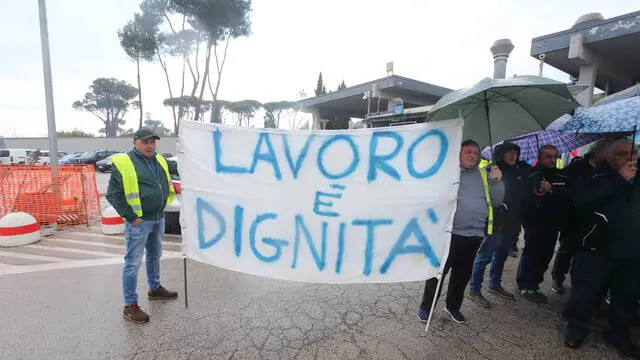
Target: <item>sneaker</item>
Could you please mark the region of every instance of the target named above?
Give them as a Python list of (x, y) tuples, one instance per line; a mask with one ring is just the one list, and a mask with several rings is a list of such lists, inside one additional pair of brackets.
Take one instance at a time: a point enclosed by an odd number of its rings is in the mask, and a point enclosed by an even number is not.
[(539, 290), (521, 290), (521, 294), (523, 295), (525, 299), (535, 303), (540, 304), (547, 303), (548, 301), (547, 297)]
[(475, 293), (469, 292), (467, 295), (468, 298), (478, 305), (485, 308), (489, 308), (491, 307), (491, 303), (480, 293)]
[(607, 345), (616, 349), (617, 349), (620, 354), (624, 357), (628, 357), (632, 359), (640, 360), (640, 349), (636, 345), (632, 343), (630, 339), (621, 340), (615, 339), (609, 333), (605, 333), (604, 338)]
[(420, 308), (418, 314), (418, 318), (421, 322), (426, 323), (428, 322), (429, 315), (429, 311)]
[(150, 318), (144, 311), (140, 309), (137, 303), (127, 306), (123, 308), (123, 318), (133, 323), (138, 324), (143, 324), (148, 322)]
[(174, 291), (170, 291), (161, 286), (158, 286), (158, 288), (154, 290), (148, 290), (148, 299), (151, 300), (170, 300), (175, 299), (178, 297), (178, 293)]
[(451, 317), (453, 321), (459, 324), (464, 324), (466, 320), (464, 316), (459, 310), (455, 310), (451, 311), (445, 306), (445, 311), (450, 314)]
[(553, 279), (552, 282), (552, 288), (551, 286), (552, 291), (560, 295), (562, 295), (565, 293), (565, 289), (562, 281), (558, 279)]
[(515, 296), (511, 293), (507, 291), (501, 286), (500, 286), (496, 288), (491, 288), (491, 286), (488, 290), (489, 292), (502, 298), (508, 300), (515, 300)]

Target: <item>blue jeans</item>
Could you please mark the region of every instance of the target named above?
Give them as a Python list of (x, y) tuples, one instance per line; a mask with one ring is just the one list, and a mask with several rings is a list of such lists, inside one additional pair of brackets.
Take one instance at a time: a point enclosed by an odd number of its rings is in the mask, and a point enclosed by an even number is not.
[(501, 280), (506, 260), (510, 249), (513, 243), (513, 238), (518, 236), (519, 230), (514, 230), (498, 231), (484, 239), (477, 253), (474, 261), (469, 291), (471, 293), (481, 293), (485, 270), (486, 266), (491, 262), (489, 288), (497, 288), (501, 286)]
[(162, 240), (165, 229), (165, 222), (163, 217), (157, 220), (143, 220), (141, 224), (134, 226), (126, 221), (125, 228), (126, 250), (124, 261), (123, 275), (122, 279), (125, 307), (137, 303), (138, 298), (136, 290), (137, 286), (138, 271), (141, 265), (142, 257), (144, 251), (146, 248), (146, 268), (147, 278), (150, 290), (156, 290), (160, 284), (160, 260), (162, 252)]

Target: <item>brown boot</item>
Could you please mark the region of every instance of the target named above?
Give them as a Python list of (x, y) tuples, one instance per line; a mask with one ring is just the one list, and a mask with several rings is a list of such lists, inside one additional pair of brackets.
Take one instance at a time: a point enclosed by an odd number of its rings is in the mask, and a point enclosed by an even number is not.
[(148, 290), (148, 299), (151, 300), (170, 300), (175, 299), (178, 297), (178, 293), (174, 291), (170, 291), (161, 286), (158, 286), (158, 288), (154, 290)]
[(143, 324), (148, 322), (150, 318), (144, 311), (140, 309), (137, 303), (128, 306), (123, 308), (123, 315), (124, 319), (136, 324)]

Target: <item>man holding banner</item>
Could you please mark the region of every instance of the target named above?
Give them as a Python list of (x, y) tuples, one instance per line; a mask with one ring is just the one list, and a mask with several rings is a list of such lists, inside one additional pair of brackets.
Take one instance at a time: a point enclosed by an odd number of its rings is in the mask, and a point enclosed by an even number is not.
[[(492, 166), (488, 172), (486, 168), (479, 168), (480, 154), (480, 148), (478, 144), (470, 139), (462, 143), (459, 159), (460, 163), (460, 180), (458, 194), (457, 209), (455, 213), (448, 257), (442, 275), (441, 282), (450, 270), (452, 274), (449, 282), (445, 308), (455, 322), (461, 324), (465, 322), (465, 316), (460, 312), (465, 290), (471, 276), (474, 259), (478, 249), (485, 235), (491, 235), (493, 230), (493, 207), (497, 206), (502, 203), (504, 196), (504, 186), (500, 169), (496, 166)], [(436, 277), (426, 281), (423, 297), (418, 316), (421, 321), (427, 322), (433, 304), (439, 297), (442, 288), (437, 286), (439, 281)]]
[(149, 287), (148, 296), (149, 300), (168, 300), (177, 298), (177, 292), (166, 290), (160, 283), (160, 259), (162, 251), (162, 240), (164, 233), (164, 208), (175, 196), (170, 175), (175, 169), (169, 170), (169, 164), (161, 155), (156, 153), (156, 141), (160, 138), (148, 128), (142, 128), (134, 133), (134, 149), (128, 153), (112, 157), (113, 167), (106, 197), (115, 210), (126, 220), (125, 228), (126, 248), (125, 262), (123, 270), (123, 284), (124, 302), (123, 317), (130, 322), (141, 324), (149, 321), (149, 316), (138, 307), (137, 284), (138, 271), (141, 264), (143, 252), (146, 248), (146, 268)]

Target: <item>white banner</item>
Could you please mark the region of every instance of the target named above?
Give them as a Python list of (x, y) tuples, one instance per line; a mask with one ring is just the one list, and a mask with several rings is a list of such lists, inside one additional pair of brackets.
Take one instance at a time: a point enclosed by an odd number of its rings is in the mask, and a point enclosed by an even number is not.
[(457, 197), (459, 173), (459, 154), (462, 132), (462, 120), (451, 120), (433, 123), (396, 127), (339, 131), (291, 131), (234, 127), (185, 121), (181, 122), (179, 149), (179, 168), (182, 184), (182, 201), (183, 251), (189, 258), (230, 270), (272, 278), (309, 282), (336, 283), (393, 282), (423, 280), (437, 275), (446, 258)]

